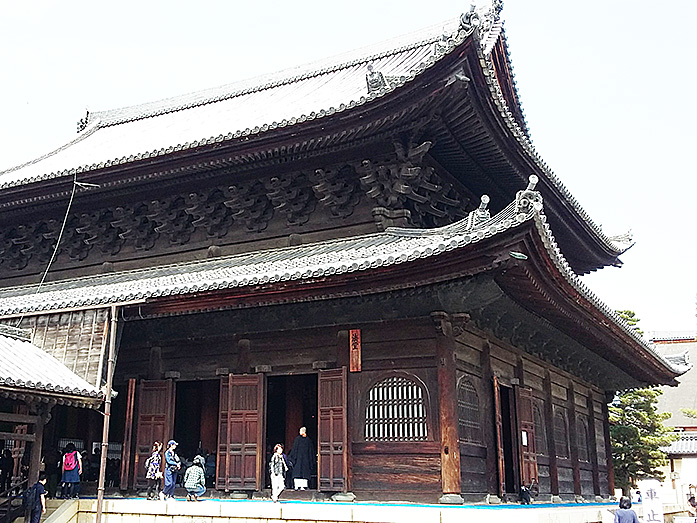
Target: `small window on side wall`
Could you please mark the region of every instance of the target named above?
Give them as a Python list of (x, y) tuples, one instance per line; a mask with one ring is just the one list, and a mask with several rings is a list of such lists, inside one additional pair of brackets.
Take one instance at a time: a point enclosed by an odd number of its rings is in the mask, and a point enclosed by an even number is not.
[(368, 391), (365, 414), (365, 441), (424, 441), (428, 438), (427, 427), (427, 418), (425, 394), (421, 385), (414, 380), (401, 376), (392, 376), (378, 382)]
[(478, 444), (482, 443), (479, 402), (477, 391), (473, 385), (469, 380), (462, 379), (458, 388), (458, 422), (459, 438), (461, 442)]

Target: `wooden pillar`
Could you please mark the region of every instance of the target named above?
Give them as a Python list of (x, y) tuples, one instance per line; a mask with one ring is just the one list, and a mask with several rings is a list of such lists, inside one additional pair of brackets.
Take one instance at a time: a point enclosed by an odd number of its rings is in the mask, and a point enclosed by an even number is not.
[(599, 472), (597, 450), (597, 436), (595, 430), (595, 416), (593, 394), (590, 390), (587, 397), (587, 408), (589, 413), (588, 430), (588, 437), (592, 443), (589, 447), (590, 456), (589, 457), (592, 468), (593, 491), (595, 496), (600, 496)]
[(131, 478), (131, 455), (132, 439), (134, 419), (135, 396), (136, 388), (136, 379), (131, 377), (128, 382), (126, 401), (126, 408), (124, 432), (124, 437), (122, 449), (121, 471), (120, 484), (120, 490), (126, 490), (133, 485)]
[(573, 382), (569, 380), (567, 391), (567, 402), (570, 458), (572, 463), (572, 468), (574, 489), (574, 493), (577, 497), (581, 495), (580, 465), (578, 458), (578, 450), (579, 440), (577, 431), (575, 397), (575, 387)]
[(162, 368), (162, 351), (161, 347), (157, 346), (150, 347), (149, 357), (147, 378), (150, 380), (161, 380), (163, 375)]
[(546, 369), (543, 383), (543, 387), (545, 396), (544, 413), (545, 418), (547, 445), (549, 453), (550, 485), (550, 489), (553, 496), (559, 496), (559, 484), (556, 446), (554, 436), (553, 399), (551, 385), (551, 373)]
[(482, 370), (483, 383), (490, 384), (484, 389), (487, 391), (486, 402), (482, 405), (486, 413), (488, 421), (484, 428), (484, 437), (487, 445), (486, 454), (487, 487), (489, 494), (498, 493), (499, 488), (497, 478), (498, 472), (497, 449), (496, 436), (494, 424), (494, 420), (493, 389), (491, 385), (493, 382), (493, 375), (491, 363), (491, 350), (489, 342), (484, 342), (480, 357), (480, 366)]
[(451, 503), (462, 502), (461, 491), (460, 455), (458, 430), (457, 392), (456, 375), (454, 322), (463, 321), (459, 318), (454, 318), (443, 312), (432, 312), (431, 316), (439, 333), (436, 338), (439, 409), (441, 444), (441, 468), (442, 490), (444, 497), (440, 499)]
[[(346, 387), (347, 399), (345, 407), (347, 449), (345, 450), (346, 454), (345, 473), (345, 490), (349, 493), (352, 489), (353, 476), (352, 471), (352, 454), (353, 428), (351, 425), (350, 408), (348, 398), (352, 398), (354, 393), (353, 388), (353, 380), (349, 371), (346, 377)], [(348, 368), (350, 359), (349, 355), (350, 349), (349, 330), (341, 330), (337, 332), (337, 366)]]
[(609, 416), (607, 404), (614, 399), (614, 391), (606, 392), (606, 401), (602, 404), (603, 417), (604, 440), (606, 451), (606, 461), (608, 473), (608, 496), (614, 496), (615, 485), (614, 482), (614, 473), (612, 455), (612, 451), (609, 428)]
[(250, 372), (250, 363), (251, 343), (249, 339), (240, 339), (238, 342), (238, 352), (237, 373), (246, 374)]

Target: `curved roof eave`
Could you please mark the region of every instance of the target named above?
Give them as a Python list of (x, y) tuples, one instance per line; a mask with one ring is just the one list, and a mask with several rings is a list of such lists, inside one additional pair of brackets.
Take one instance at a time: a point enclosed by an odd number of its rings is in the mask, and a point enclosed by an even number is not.
[[(614, 241), (607, 235), (600, 228), (537, 152), (528, 135), (528, 131), (517, 122), (511, 109), (508, 105), (501, 89), (492, 63), (486, 50), (479, 46), (474, 46), (493, 101), (497, 107), (500, 115), (518, 146), (524, 151), (526, 155), (539, 169), (538, 174), (543, 176), (564, 200), (568, 202), (592, 235), (597, 238), (602, 247), (617, 257), (629, 248)], [(522, 107), (518, 106), (518, 110), (523, 113)], [(519, 99), (516, 87), (516, 95)]]
[(542, 209), (542, 197), (534, 188), (535, 178), (531, 176), (531, 183), (526, 190), (517, 192), (516, 200), (491, 218), (485, 204), (462, 220), (434, 230), (389, 228), (384, 232), (266, 251), (261, 251), (205, 260), (74, 279), (45, 284), (37, 294), (35, 285), (0, 289), (0, 316), (9, 317), (74, 307), (92, 308), (132, 300), (155, 300), (166, 297), (192, 295), (205, 292), (297, 281), (311, 281), (354, 272), (358, 273), (435, 257), (443, 253), (461, 249), (509, 231), (531, 221), (558, 275), (602, 318), (606, 328), (619, 333), (623, 346), (646, 356), (669, 377), (675, 378), (686, 370), (674, 365), (659, 353), (580, 281), (559, 249)]

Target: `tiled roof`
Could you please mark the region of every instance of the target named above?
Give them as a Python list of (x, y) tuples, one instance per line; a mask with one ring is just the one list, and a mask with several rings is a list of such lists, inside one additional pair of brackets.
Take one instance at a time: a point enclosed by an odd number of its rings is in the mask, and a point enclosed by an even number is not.
[[(0, 172), (0, 189), (26, 183), (64, 176), (100, 168), (168, 154), (173, 152), (266, 132), (343, 112), (382, 96), (416, 77), (450, 51), (467, 36), (459, 27), (459, 17), (421, 31), (332, 59), (229, 85), (142, 105), (90, 114), (86, 127), (74, 141), (57, 150), (29, 163)], [(369, 92), (365, 81), (369, 66), (391, 80), (385, 89)], [(435, 53), (434, 44), (441, 39), (444, 31), (452, 35), (447, 48)]]
[(291, 247), (242, 254), (199, 261), (79, 278), (44, 284), (37, 294), (35, 285), (0, 289), (0, 316), (18, 316), (27, 313), (77, 307), (96, 307), (110, 304), (288, 281), (314, 279), (408, 263), (414, 260), (435, 257), (445, 252), (460, 249), (532, 221), (558, 271), (570, 284), (610, 321), (620, 326), (645, 352), (676, 376), (688, 370), (670, 363), (587, 288), (575, 274), (563, 256), (553, 236), (542, 209), (542, 196), (533, 190), (537, 179), (531, 175), (531, 183), (526, 191), (519, 191), (515, 201), (493, 217), (485, 209), (485, 197), (482, 207), (456, 223), (435, 229), (412, 229), (388, 228), (385, 232)]
[(686, 431), (680, 433), (680, 438), (670, 444), (670, 446), (661, 449), (669, 455), (693, 455), (697, 454), (697, 432)]
[(103, 398), (103, 393), (93, 386), (72, 372), (57, 360), (37, 347), (26, 341), (17, 337), (16, 332), (4, 325), (0, 325), (0, 392), (9, 390), (32, 393), (38, 395), (46, 394), (78, 397), (88, 403), (100, 403)]
[[(263, 133), (344, 112), (388, 94), (414, 79), (450, 53), (476, 31), (479, 39), (480, 58), (493, 97), (511, 133), (538, 166), (543, 174), (608, 249), (618, 254), (624, 252), (629, 246), (613, 242), (595, 223), (534, 149), (525, 129), (520, 127), (507, 106), (488, 56), (504, 28), (499, 15), (501, 0), (480, 0), (477, 7), (459, 17), (414, 33), (339, 56), (274, 74), (142, 105), (92, 113), (87, 119), (86, 127), (72, 142), (35, 160), (0, 172), (0, 189), (122, 164)], [(370, 67), (387, 78), (386, 87), (375, 91), (366, 88), (366, 76)]]

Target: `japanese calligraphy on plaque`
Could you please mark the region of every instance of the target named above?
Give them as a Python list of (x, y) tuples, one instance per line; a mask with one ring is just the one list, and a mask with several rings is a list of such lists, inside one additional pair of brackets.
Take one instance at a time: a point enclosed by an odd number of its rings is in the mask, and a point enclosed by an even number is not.
[(357, 372), (361, 371), (361, 333), (360, 329), (351, 329), (349, 332), (349, 348), (350, 352), (349, 357), (349, 366), (351, 372)]

